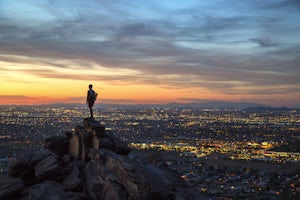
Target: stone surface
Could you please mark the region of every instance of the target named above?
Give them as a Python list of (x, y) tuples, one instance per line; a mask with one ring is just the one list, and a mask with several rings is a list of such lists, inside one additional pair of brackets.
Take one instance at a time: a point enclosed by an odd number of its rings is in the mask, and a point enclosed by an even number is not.
[(62, 165), (61, 160), (60, 162), (58, 158), (53, 152), (52, 154), (40, 161), (35, 167), (35, 177), (39, 180), (47, 180), (45, 179), (53, 180), (57, 180), (59, 179), (63, 169), (62, 168), (61, 163)]
[(175, 185), (173, 181), (177, 179), (175, 175), (170, 173), (150, 164), (146, 165), (142, 165), (127, 158), (123, 156), (110, 151), (101, 149), (97, 152), (93, 152), (95, 159), (101, 160), (105, 163), (105, 167), (109, 172), (108, 174), (113, 174), (121, 185), (123, 186), (126, 192), (130, 199), (170, 199), (174, 198), (175, 189)]
[(92, 199), (115, 200), (127, 199), (127, 195), (123, 188), (121, 184), (118, 183), (118, 181), (114, 175), (109, 172), (101, 161), (89, 161), (86, 166), (84, 170), (85, 176), (85, 181), (87, 186), (87, 190), (89, 195)]
[(91, 132), (97, 136), (98, 137), (102, 137), (105, 132), (105, 126), (98, 121), (94, 121), (93, 119), (89, 118), (85, 118), (83, 121), (83, 125), (86, 131)]
[(66, 135), (61, 135), (59, 136), (52, 136), (46, 139), (44, 145), (44, 147), (49, 149), (56, 153), (58, 155), (63, 156), (63, 155), (68, 153), (69, 137)]
[(128, 145), (117, 138), (113, 135), (105, 134), (105, 126), (98, 121), (94, 121), (89, 118), (85, 118), (83, 121), (83, 126), (77, 126), (73, 132), (69, 135), (70, 139), (68, 147), (68, 152), (74, 159), (78, 159), (88, 161), (91, 159), (88, 156), (91, 149), (99, 149), (103, 148), (108, 149), (120, 154), (127, 155), (131, 150)]
[(82, 184), (82, 180), (80, 178), (80, 173), (78, 168), (76, 167), (74, 167), (71, 173), (66, 177), (65, 178), (62, 183), (65, 186), (66, 190), (72, 191), (76, 191), (77, 187), (78, 189), (81, 184)]
[(74, 132), (71, 133), (71, 136), (68, 148), (68, 152), (74, 159), (78, 159), (79, 157), (79, 137), (80, 139), (79, 133), (74, 131)]
[(67, 195), (63, 188), (60, 184), (54, 182), (48, 181), (46, 182), (34, 185), (29, 188), (27, 192), (27, 195), (23, 196), (22, 200), (65, 200), (67, 199)]
[(87, 194), (80, 192), (66, 192), (67, 198), (67, 200), (90, 200), (89, 196)]
[(99, 138), (99, 148), (105, 148), (103, 149), (113, 150), (114, 148), (114, 144), (111, 139), (110, 139), (107, 137), (102, 137), (104, 138)]
[(24, 187), (22, 180), (19, 178), (8, 178), (0, 187), (0, 200), (2, 200), (11, 199), (19, 196), (21, 191), (25, 188)]
[(69, 154), (65, 154), (63, 157), (63, 162), (66, 164), (70, 163), (72, 160), (72, 156)]
[(113, 151), (119, 154), (126, 155), (131, 151), (131, 150), (126, 143), (125, 143), (117, 138), (113, 135), (107, 135), (107, 138), (109, 138), (113, 144)]
[(17, 177), (22, 176), (23, 173), (30, 164), (31, 158), (31, 154), (29, 152), (25, 152), (24, 154), (10, 165), (9, 168), (8, 172), (9, 176), (13, 177)]
[(88, 163), (84, 169), (85, 181), (88, 195), (93, 199), (101, 199), (103, 186), (103, 182), (104, 182), (102, 178), (97, 172), (97, 166), (93, 164), (92, 160), (91, 162)]

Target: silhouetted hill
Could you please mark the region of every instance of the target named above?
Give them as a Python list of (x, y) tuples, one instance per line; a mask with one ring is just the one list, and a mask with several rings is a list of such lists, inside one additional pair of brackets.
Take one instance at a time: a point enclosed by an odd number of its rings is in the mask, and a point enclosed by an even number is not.
[(250, 107), (245, 109), (245, 111), (250, 112), (257, 112), (255, 113), (262, 112), (288, 112), (296, 109), (285, 107), (270, 107), (262, 106), (258, 106), (256, 107)]
[(202, 109), (209, 109), (228, 110), (242, 110), (251, 107), (253, 107), (262, 106), (259, 104), (248, 102), (237, 102), (219, 101), (208, 101), (206, 102), (197, 102), (184, 104), (178, 103), (174, 103), (166, 104), (167, 106), (175, 108), (183, 108)]

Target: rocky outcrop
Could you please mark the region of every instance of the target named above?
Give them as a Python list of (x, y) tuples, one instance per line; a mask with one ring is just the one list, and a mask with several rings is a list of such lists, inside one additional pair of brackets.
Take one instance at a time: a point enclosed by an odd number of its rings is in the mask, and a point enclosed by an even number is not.
[(152, 199), (197, 199), (195, 195), (191, 195), (181, 179), (172, 171), (160, 168), (133, 154), (128, 146), (114, 136), (105, 133), (105, 127), (98, 122), (92, 121), (88, 119), (84, 119), (83, 126), (77, 126), (73, 131), (61, 136), (57, 136), (46, 139), (44, 148), (39, 151), (30, 153), (26, 151), (23, 156), (10, 166), (9, 173), (9, 177), (0, 187), (0, 199), (20, 199), (24, 200), (45, 199), (61, 199), (78, 200), (82, 199), (105, 200), (121, 200), (129, 199), (133, 200)]
[(22, 180), (19, 178), (8, 178), (2, 185), (1, 183), (0, 192), (0, 199), (8, 199), (18, 197), (21, 191), (23, 191), (24, 187)]

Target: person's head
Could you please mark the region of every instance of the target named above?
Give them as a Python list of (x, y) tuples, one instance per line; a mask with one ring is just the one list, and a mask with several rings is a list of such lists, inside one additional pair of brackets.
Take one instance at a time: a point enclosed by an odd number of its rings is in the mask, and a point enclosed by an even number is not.
[(91, 84), (89, 84), (89, 89), (92, 89), (93, 85)]

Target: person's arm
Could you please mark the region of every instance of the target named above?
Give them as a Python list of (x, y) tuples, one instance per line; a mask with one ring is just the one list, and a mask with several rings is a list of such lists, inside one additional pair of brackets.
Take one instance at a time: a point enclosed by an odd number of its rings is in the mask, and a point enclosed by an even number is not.
[(88, 90), (87, 95), (86, 103), (88, 103), (89, 99), (89, 92)]

